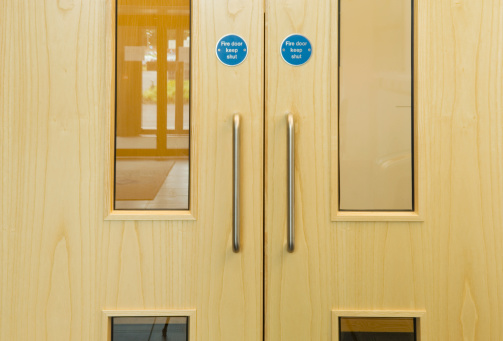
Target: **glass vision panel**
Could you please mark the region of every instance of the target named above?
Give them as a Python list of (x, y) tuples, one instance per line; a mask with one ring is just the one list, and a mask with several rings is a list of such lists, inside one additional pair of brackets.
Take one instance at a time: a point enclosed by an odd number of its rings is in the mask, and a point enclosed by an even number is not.
[(115, 209), (140, 210), (144, 209), (161, 210), (185, 210), (189, 208), (189, 134), (190, 100), (190, 0), (117, 0), (116, 82), (116, 128), (115, 171)]
[(363, 318), (343, 317), (339, 319), (339, 341), (417, 341), (416, 324), (415, 318)]
[(340, 0), (340, 33), (339, 106), (339, 210), (374, 211), (384, 210), (395, 211), (406, 211), (413, 210), (413, 187), (412, 126), (413, 118), (412, 61), (412, 0)]
[(188, 317), (164, 317), (116, 317), (112, 318), (112, 336), (111, 341), (188, 341)]

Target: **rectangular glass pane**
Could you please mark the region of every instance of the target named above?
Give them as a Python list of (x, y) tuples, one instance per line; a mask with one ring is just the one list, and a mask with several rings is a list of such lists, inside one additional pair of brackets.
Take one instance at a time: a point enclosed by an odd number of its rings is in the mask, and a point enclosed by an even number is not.
[(183, 316), (169, 317), (162, 316), (164, 317), (116, 317), (112, 318), (112, 336), (111, 341), (188, 341), (188, 317)]
[(361, 211), (409, 211), (414, 209), (413, 194), (413, 100), (412, 77), (413, 73), (412, 48), (412, 0), (340, 0), (340, 21), (339, 120), (339, 209)]
[(178, 0), (174, 2), (165, 2), (157, 0), (117, 0), (116, 83), (116, 122), (115, 195), (114, 201), (115, 209), (140, 210), (144, 209), (161, 210), (189, 210), (189, 151), (190, 87), (190, 0)]
[(415, 318), (364, 318), (342, 317), (339, 320), (339, 337), (340, 341), (417, 341), (416, 324)]

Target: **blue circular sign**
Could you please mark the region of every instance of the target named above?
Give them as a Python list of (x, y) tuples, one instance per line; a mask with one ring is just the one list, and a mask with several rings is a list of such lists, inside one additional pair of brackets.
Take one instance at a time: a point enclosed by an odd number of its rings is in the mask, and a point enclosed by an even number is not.
[(298, 34), (292, 34), (284, 39), (281, 46), (281, 54), (284, 61), (289, 64), (295, 66), (299, 66), (304, 64), (310, 59), (312, 52), (312, 46), (309, 40), (305, 36)]
[(219, 60), (224, 64), (228, 66), (236, 66), (242, 63), (246, 59), (248, 52), (247, 45), (243, 38), (237, 35), (233, 34), (229, 34), (222, 37), (218, 42), (216, 48), (216, 54)]

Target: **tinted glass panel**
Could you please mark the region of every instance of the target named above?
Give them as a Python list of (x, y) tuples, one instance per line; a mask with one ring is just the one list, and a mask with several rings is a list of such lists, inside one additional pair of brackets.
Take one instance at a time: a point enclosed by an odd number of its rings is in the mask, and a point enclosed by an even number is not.
[(188, 341), (188, 317), (178, 317), (116, 317), (112, 318), (112, 341)]
[(117, 4), (116, 81), (116, 144), (115, 175), (115, 209), (189, 209), (189, 157), (190, 79), (190, 0), (163, 1), (159, 0), (118, 0)]
[(412, 0), (340, 0), (339, 141), (340, 210), (361, 210), (366, 211), (387, 210), (394, 211), (413, 210), (413, 189), (412, 124), (413, 120), (412, 75)]
[(339, 319), (340, 335), (340, 341), (416, 341), (416, 322), (414, 318), (357, 318), (345, 317)]

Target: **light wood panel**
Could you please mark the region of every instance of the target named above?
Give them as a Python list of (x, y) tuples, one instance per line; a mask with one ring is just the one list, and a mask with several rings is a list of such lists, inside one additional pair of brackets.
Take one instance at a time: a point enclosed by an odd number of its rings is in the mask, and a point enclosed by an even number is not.
[[(330, 94), (328, 84), (330, 77), (330, 0), (296, 0), (292, 1), (271, 1), (267, 3), (266, 58), (266, 92), (265, 223), (266, 258), (265, 273), (265, 340), (326, 340), (329, 334), (332, 300), (330, 259), (335, 258), (330, 253), (330, 229), (325, 226), (330, 213), (329, 202), (330, 185), (329, 127)], [(286, 248), (287, 158), (287, 120), (285, 115), (289, 112), (293, 114), (295, 125), (295, 251), (289, 254)], [(278, 52), (283, 39), (293, 33), (304, 34), (314, 47), (311, 58), (304, 66), (292, 67), (284, 62)]]
[[(331, 180), (336, 142), (329, 126), (337, 119), (336, 60), (333, 52), (337, 34), (337, 2), (325, 0), (311, 1), (297, 0), (285, 2), (269, 2), (267, 8), (266, 140), (265, 235), (266, 244), (265, 335), (267, 340), (330, 340), (331, 310), (349, 310), (426, 311), (428, 322), (421, 340), (498, 340), (503, 338), (503, 296), (499, 289), (503, 276), (503, 149), (502, 88), (503, 8), (500, 0), (478, 1), (417, 1), (417, 92), (416, 106), (424, 182), (423, 222), (377, 222), (383, 217), (359, 217), (363, 222), (331, 222)], [(296, 120), (296, 248), (293, 254), (286, 252), (286, 115), (287, 111), (293, 112)], [(305, 34), (313, 43), (313, 57), (304, 67), (292, 68), (283, 63), (276, 52), (283, 38), (293, 32)]]
[[(50, 1), (7, 0), (0, 2), (0, 50), (1, 164), (0, 335), (0, 340), (101, 340), (103, 310), (141, 310), (192, 309), (197, 311), (197, 340), (259, 340), (262, 336), (262, 133), (263, 6), (260, 1), (193, 1), (193, 56), (193, 106), (192, 145), (197, 149), (196, 161), (200, 170), (197, 188), (198, 205), (196, 221), (104, 221), (108, 211), (105, 187), (110, 185), (109, 169), (110, 141), (110, 74), (106, 74), (107, 50), (113, 40), (108, 35), (112, 13), (106, 13), (111, 1), (58, 0)], [(242, 253), (233, 254), (231, 244), (231, 161), (232, 115), (236, 110), (242, 113), (243, 157), (248, 167), (243, 167), (242, 190), (244, 197), (242, 211)], [(218, 38), (231, 30), (246, 38), (251, 50), (246, 61), (238, 68), (226, 68), (215, 59), (214, 47)]]

